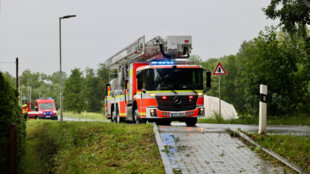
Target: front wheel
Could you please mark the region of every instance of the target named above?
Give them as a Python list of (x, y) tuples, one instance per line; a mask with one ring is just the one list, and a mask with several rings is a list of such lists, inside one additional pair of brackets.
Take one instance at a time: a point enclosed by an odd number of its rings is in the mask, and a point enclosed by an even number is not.
[(194, 127), (195, 126), (197, 122), (197, 118), (189, 118), (185, 121), (187, 126), (190, 127)]
[(137, 109), (136, 107), (134, 114), (134, 121), (136, 124), (140, 124), (141, 122), (139, 115), (138, 107)]
[(116, 115), (115, 111), (112, 112), (111, 121), (114, 122), (116, 121)]
[(118, 113), (117, 111), (116, 116), (115, 122), (117, 123), (121, 123), (121, 120), (119, 112)]

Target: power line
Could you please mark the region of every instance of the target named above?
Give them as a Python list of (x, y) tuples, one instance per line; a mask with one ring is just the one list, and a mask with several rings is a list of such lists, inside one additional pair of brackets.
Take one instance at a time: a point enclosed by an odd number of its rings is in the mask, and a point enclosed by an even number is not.
[(15, 64), (17, 62), (0, 62), (0, 63), (9, 64)]

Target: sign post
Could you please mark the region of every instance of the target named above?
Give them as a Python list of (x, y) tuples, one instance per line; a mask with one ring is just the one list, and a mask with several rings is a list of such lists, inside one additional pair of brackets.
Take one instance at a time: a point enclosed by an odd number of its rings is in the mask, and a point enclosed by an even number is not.
[(214, 71), (213, 70), (213, 75), (215, 75), (219, 76), (219, 115), (221, 115), (221, 95), (220, 90), (221, 92), (220, 88), (221, 84), (220, 86), (221, 82), (220, 79), (221, 75), (227, 75), (227, 73), (220, 62), (219, 62)]

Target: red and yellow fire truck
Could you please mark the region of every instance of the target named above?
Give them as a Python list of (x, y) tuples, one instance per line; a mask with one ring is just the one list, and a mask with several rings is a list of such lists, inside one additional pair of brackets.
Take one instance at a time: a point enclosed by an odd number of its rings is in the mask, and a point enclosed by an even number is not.
[(45, 119), (58, 120), (58, 116), (57, 116), (55, 103), (54, 99), (48, 98), (43, 98), (35, 100), (35, 103), (28, 103), (27, 108), (28, 111), (27, 114), (26, 114), (29, 119)]
[(169, 36), (164, 39), (159, 36), (145, 43), (145, 37), (143, 36), (105, 61), (107, 67), (115, 72), (110, 74), (109, 84), (106, 85), (105, 110), (106, 117), (114, 122), (131, 121), (138, 123), (143, 123), (147, 121), (159, 124), (170, 125), (171, 121), (177, 121), (186, 122), (187, 126), (195, 126), (197, 121), (197, 117), (204, 116), (204, 94), (210, 87), (211, 75), (210, 71), (206, 71), (206, 88), (203, 87), (203, 68), (199, 65), (194, 65), (188, 59), (190, 55), (192, 47), (192, 36)]

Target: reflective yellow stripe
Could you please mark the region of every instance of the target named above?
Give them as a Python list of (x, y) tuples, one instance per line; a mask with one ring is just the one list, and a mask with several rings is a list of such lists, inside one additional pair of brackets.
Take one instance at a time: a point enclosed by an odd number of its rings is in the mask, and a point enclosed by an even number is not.
[(124, 95), (118, 95), (120, 96), (116, 96), (116, 98), (124, 97)]
[(130, 69), (130, 75), (128, 76), (132, 77), (133, 73), (133, 69)]
[(126, 116), (128, 114), (124, 113), (120, 113), (120, 116)]
[(108, 100), (114, 98), (112, 97), (107, 97)]
[(146, 115), (146, 113), (139, 113), (139, 115)]

